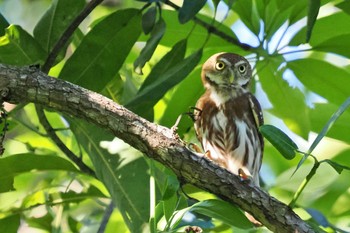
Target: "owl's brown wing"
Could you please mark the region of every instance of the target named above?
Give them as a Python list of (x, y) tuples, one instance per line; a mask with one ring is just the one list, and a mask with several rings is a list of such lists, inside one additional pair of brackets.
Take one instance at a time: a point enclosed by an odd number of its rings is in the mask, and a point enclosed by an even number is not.
[(259, 131), (259, 127), (264, 124), (263, 116), (261, 107), (258, 101), (255, 96), (250, 93), (248, 93), (248, 97), (251, 110), (254, 117), (254, 118), (258, 133), (261, 146), (262, 146), (262, 150), (263, 152), (264, 142), (263, 137)]

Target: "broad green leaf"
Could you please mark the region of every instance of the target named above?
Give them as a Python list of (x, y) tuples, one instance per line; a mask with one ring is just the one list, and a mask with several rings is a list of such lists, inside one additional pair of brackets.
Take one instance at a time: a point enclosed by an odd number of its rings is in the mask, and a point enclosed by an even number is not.
[(4, 18), (4, 17), (0, 12), (0, 36), (3, 36), (5, 34), (5, 30), (9, 25), (8, 21)]
[(161, 18), (155, 25), (152, 32), (150, 37), (145, 46), (141, 51), (140, 55), (139, 56), (134, 63), (134, 66), (135, 70), (142, 74), (142, 69), (147, 61), (151, 58), (162, 37), (164, 34), (166, 27), (166, 25), (163, 19)]
[[(177, 119), (177, 117), (189, 111), (190, 107), (195, 106), (196, 102), (199, 98), (204, 92), (204, 88), (202, 84), (201, 78), (201, 68), (197, 67), (178, 87), (172, 95), (168, 102), (165, 110), (161, 119), (159, 123), (165, 126), (170, 127), (174, 125)], [(178, 128), (177, 133), (181, 136), (191, 127), (193, 126), (193, 122), (187, 115), (183, 115)]]
[(349, 34), (345, 34), (333, 37), (314, 46), (313, 49), (329, 53), (333, 53), (337, 54), (350, 58), (350, 43), (349, 45), (350, 38), (350, 34), (348, 33)]
[(0, 192), (6, 192), (14, 189), (13, 185), (14, 177), (21, 173), (29, 172), (33, 170), (43, 171), (50, 170), (59, 170), (79, 172), (72, 163), (60, 157), (54, 156), (46, 156), (30, 154), (18, 154), (14, 155), (0, 159), (0, 171), (2, 171), (0, 174)]
[(0, 219), (0, 232), (13, 233), (17, 233), (20, 226), (21, 225), (20, 220), (20, 214), (14, 214), (14, 215), (4, 218)]
[[(157, 80), (150, 85), (146, 87), (141, 91), (137, 95), (134, 99), (127, 104), (126, 107), (137, 113), (142, 115), (142, 113), (147, 111), (155, 105), (164, 95), (168, 90), (183, 80), (193, 70), (200, 60), (202, 55), (202, 50), (199, 50), (175, 65), (166, 70)], [(172, 58), (170, 62), (173, 62)]]
[(233, 11), (239, 15), (240, 16), (240, 20), (256, 35), (258, 35), (260, 31), (260, 21), (256, 6), (253, 2), (253, 0), (245, 0), (243, 1), (236, 1), (234, 5), (233, 6)]
[(28, 33), (19, 26), (11, 25), (4, 31), (6, 32), (4, 36), (0, 37), (0, 62), (8, 64), (21, 66), (42, 63), (46, 57), (46, 53), (36, 40)]
[(182, 40), (178, 42), (177, 42), (169, 52), (153, 67), (150, 73), (145, 80), (141, 86), (138, 92), (140, 92), (144, 89), (156, 82), (159, 81), (160, 77), (172, 67), (181, 62), (184, 58), (186, 50), (187, 40)]
[[(331, 103), (325, 103), (321, 104), (315, 104), (314, 108), (310, 110), (310, 116), (311, 128), (313, 132), (321, 132), (321, 131), (325, 124), (330, 118), (337, 110), (340, 107)], [(343, 113), (332, 126), (332, 127), (327, 134), (327, 136), (350, 143), (350, 123), (349, 125), (350, 119), (350, 111), (348, 110)]]
[(179, 14), (178, 16), (180, 23), (184, 24), (185, 23), (192, 19), (202, 8), (205, 5), (206, 1), (207, 0), (184, 0), (182, 7), (179, 10)]
[(236, 207), (224, 201), (216, 199), (212, 199), (208, 200), (202, 201), (195, 204), (190, 207), (186, 208), (175, 213), (172, 223), (171, 222), (172, 227), (176, 226), (180, 221), (186, 212), (193, 211), (221, 221), (228, 225), (237, 227), (243, 229), (247, 229), (252, 228), (252, 225), (242, 212)]
[[(213, 53), (225, 51), (230, 51), (244, 55), (248, 52), (241, 49), (241, 48), (213, 34), (212, 33), (208, 40), (208, 30), (205, 28), (195, 24), (193, 21), (191, 21), (185, 24), (181, 24), (176, 18), (177, 16), (177, 12), (169, 10), (162, 10), (162, 17), (167, 24), (167, 28), (165, 33), (160, 43), (161, 44), (168, 47), (172, 47), (174, 45), (174, 41), (179, 41), (185, 38), (187, 39), (187, 48), (196, 50), (205, 43), (207, 49), (214, 50)], [(234, 39), (238, 40), (231, 28), (219, 22), (215, 21), (215, 25), (216, 29), (223, 32)], [(197, 17), (210, 25), (212, 23), (213, 19), (204, 15), (197, 14), (196, 18)]]
[[(273, 1), (268, 0), (268, 2), (273, 2), (275, 1), (277, 5), (277, 9), (276, 10), (277, 12), (281, 12), (281, 14), (283, 14), (282, 12), (288, 12), (289, 23), (292, 24), (304, 17), (305, 17), (306, 13), (307, 5), (307, 1), (295, 1), (275, 0), (271, 0)], [(259, 2), (258, 0), (257, 3)]]
[(143, 227), (147, 227), (147, 223), (149, 218), (149, 180), (148, 167), (144, 159), (138, 153), (127, 151), (123, 154), (121, 153), (114, 155), (110, 154), (107, 150), (100, 147), (99, 145), (101, 141), (110, 140), (114, 137), (110, 133), (104, 130), (80, 120), (69, 119), (70, 125), (77, 139), (81, 144), (89, 156), (94, 166), (97, 176), (104, 184), (110, 193), (112, 198), (122, 215), (126, 224), (131, 232), (142, 232)]
[(345, 110), (349, 108), (350, 104), (350, 98), (349, 96), (346, 100), (339, 108), (331, 117), (325, 125), (322, 130), (315, 139), (310, 147), (308, 151), (308, 154), (311, 154), (312, 152), (316, 147), (322, 139), (322, 138), (326, 136), (327, 133), (340, 116), (344, 113)]
[(350, 15), (350, 2), (348, 1), (344, 1), (342, 2), (341, 2), (335, 5), (337, 7), (341, 9), (346, 13)]
[[(345, 34), (349, 34), (350, 22), (350, 16), (342, 12), (338, 12), (340, 13), (331, 14), (328, 16), (318, 19), (312, 31), (312, 36), (309, 41), (310, 45), (314, 46), (319, 44), (334, 37), (339, 36)], [(305, 43), (306, 27), (304, 27), (294, 36), (290, 43), (293, 46)], [(333, 25), (337, 25), (336, 27)]]
[(328, 121), (324, 126), (322, 130), (317, 136), (311, 145), (307, 152), (300, 161), (295, 171), (296, 172), (299, 168), (305, 161), (307, 158), (313, 151), (317, 146), (320, 142), (326, 135), (335, 122), (344, 112), (350, 105), (350, 97), (347, 98), (347, 99), (339, 108), (331, 117)]
[(289, 136), (279, 129), (271, 125), (262, 125), (259, 129), (263, 136), (281, 153), (286, 159), (290, 160), (294, 158), (296, 154), (296, 149), (297, 151), (298, 147)]
[(146, 35), (150, 33), (152, 30), (154, 26), (156, 21), (157, 9), (156, 7), (151, 7), (146, 11), (147, 12), (143, 14), (142, 19), (142, 27), (143, 31)]
[(257, 70), (261, 84), (263, 89), (267, 95), (270, 101), (273, 105), (273, 109), (269, 110), (276, 116), (281, 118), (292, 131), (296, 133), (305, 138), (307, 138), (310, 128), (310, 123), (308, 117), (308, 108), (305, 102), (305, 98), (303, 94), (299, 89), (291, 87), (283, 77), (283, 70), (278, 69), (279, 65), (280, 65), (278, 61), (270, 60), (258, 62), (257, 66)]
[(300, 81), (310, 90), (320, 95), (325, 98), (329, 101), (338, 105), (342, 104), (344, 100), (350, 96), (350, 73), (343, 69), (335, 66), (327, 62), (310, 58), (306, 58), (288, 62), (287, 66), (291, 69)]
[(66, 29), (71, 23), (76, 16), (80, 13), (83, 8), (85, 4), (85, 0), (73, 0), (75, 1), (67, 0), (53, 0), (51, 7), (47, 11), (42, 17), (34, 29), (34, 37), (40, 44), (44, 48), (46, 52), (50, 52), (58, 40)]
[(320, 6), (320, 0), (308, 0), (308, 8), (307, 23), (306, 40), (306, 42), (309, 42), (311, 37), (312, 31), (317, 18)]
[(59, 76), (61, 78), (94, 91), (100, 92), (106, 85), (117, 73), (123, 64), (126, 58), (141, 32), (141, 15), (139, 11), (135, 9), (124, 9), (111, 14), (102, 20), (84, 37), (79, 46), (70, 58), (68, 59)]

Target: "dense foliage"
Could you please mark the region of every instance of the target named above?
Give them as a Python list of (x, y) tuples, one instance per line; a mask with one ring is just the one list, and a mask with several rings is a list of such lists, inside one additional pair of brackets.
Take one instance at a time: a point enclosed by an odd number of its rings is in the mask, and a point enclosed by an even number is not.
[[(321, 232), (350, 231), (350, 146), (350, 113), (348, 109), (350, 98), (350, 1), (326, 0), (293, 1), (279, 0), (184, 0), (183, 4), (176, 1), (106, 1), (95, 8), (82, 0), (19, 0), (15, 1), (3, 0), (0, 4), (0, 63), (18, 66), (40, 65), (44, 72), (102, 94), (147, 119), (168, 127), (174, 124), (178, 116), (188, 111), (203, 92), (200, 76), (200, 65), (212, 54), (223, 51), (233, 52), (246, 56), (255, 68), (254, 79), (251, 87), (263, 106), (266, 125), (260, 129), (267, 139), (261, 175), (265, 190), (278, 199), (290, 205), (304, 219)], [(141, 153), (112, 136), (109, 132), (77, 119), (47, 110), (46, 116), (54, 131), (47, 134), (40, 109), (31, 104), (14, 106), (3, 104), (1, 118), (1, 140), (5, 149), (0, 162), (0, 232), (25, 232), (29, 228), (41, 232), (167, 232), (184, 231), (185, 226), (199, 226), (206, 231), (217, 232), (268, 231), (264, 228), (254, 230), (241, 211), (210, 194), (189, 185), (181, 187), (175, 175), (162, 165), (143, 157)], [(177, 133), (188, 142), (196, 142), (191, 120), (183, 116)], [(82, 159), (80, 166), (67, 158), (67, 154), (52, 136), (55, 133), (74, 157)], [(75, 29), (76, 17), (86, 14), (85, 20)], [(94, 171), (81, 169), (81, 164), (90, 167)], [(68, 43), (62, 43), (62, 35), (66, 37)], [(82, 9), (92, 9), (91, 13)]]

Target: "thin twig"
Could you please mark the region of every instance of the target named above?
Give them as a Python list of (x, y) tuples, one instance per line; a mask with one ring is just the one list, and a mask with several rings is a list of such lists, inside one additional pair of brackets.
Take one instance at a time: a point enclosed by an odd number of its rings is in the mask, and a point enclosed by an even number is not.
[(112, 214), (114, 209), (114, 204), (112, 200), (109, 205), (108, 205), (106, 209), (102, 220), (98, 230), (97, 233), (101, 233), (105, 232), (106, 227), (109, 220)]
[[(55, 61), (59, 53), (66, 44), (80, 24), (103, 0), (93, 0), (86, 5), (86, 6), (76, 18), (72, 22), (67, 28), (59, 39), (50, 53), (45, 63), (41, 69), (43, 72), (48, 73)], [(46, 130), (48, 135), (60, 149), (61, 151), (65, 153), (67, 157), (73, 161), (82, 171), (96, 178), (95, 172), (82, 161), (82, 159), (75, 155), (60, 139), (55, 132), (56, 131), (51, 125), (46, 117), (43, 107), (36, 105), (36, 111), (40, 122)]]
[[(213, 25), (209, 24), (195, 16), (192, 20), (199, 25), (200, 25), (208, 30), (208, 32), (216, 35), (220, 37), (228, 42), (238, 46), (242, 48), (244, 50), (250, 50), (254, 48), (254, 47), (244, 43), (242, 43), (237, 39), (231, 36), (230, 36), (223, 32), (219, 30), (215, 27)], [(180, 8), (179, 6), (169, 0), (165, 0), (164, 3), (165, 4), (173, 8), (178, 11)]]
[(61, 37), (57, 42), (50, 53), (46, 61), (41, 70), (46, 73), (50, 70), (54, 63), (58, 55), (61, 50), (66, 44), (73, 34), (74, 32), (85, 18), (92, 12), (92, 10), (96, 8), (103, 0), (91, 0), (82, 11), (72, 22), (63, 33)]
[(78, 166), (81, 171), (96, 178), (95, 172), (89, 167), (66, 146), (57, 135), (47, 119), (44, 112), (43, 108), (39, 105), (35, 105), (37, 114), (40, 122), (45, 129), (48, 135), (54, 142), (63, 152), (70, 159)]

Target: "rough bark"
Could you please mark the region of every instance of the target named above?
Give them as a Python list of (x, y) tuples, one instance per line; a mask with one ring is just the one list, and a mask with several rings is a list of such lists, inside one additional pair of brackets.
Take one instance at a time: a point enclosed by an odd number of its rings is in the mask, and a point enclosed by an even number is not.
[(101, 127), (111, 130), (116, 136), (151, 158), (156, 160), (173, 170), (180, 180), (194, 185), (210, 192), (250, 213), (268, 228), (275, 232), (314, 232), (311, 227), (307, 224), (286, 205), (280, 202), (259, 188), (242, 181), (236, 176), (214, 164), (206, 159), (193, 153), (179, 140), (173, 134), (171, 129), (149, 122), (103, 96), (62, 80), (50, 77), (41, 72), (35, 68), (25, 67), (13, 67), (0, 64), (0, 96), (2, 100), (11, 103), (35, 103), (72, 116), (84, 119)]

